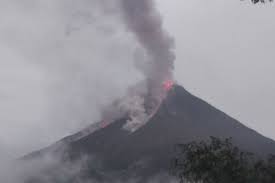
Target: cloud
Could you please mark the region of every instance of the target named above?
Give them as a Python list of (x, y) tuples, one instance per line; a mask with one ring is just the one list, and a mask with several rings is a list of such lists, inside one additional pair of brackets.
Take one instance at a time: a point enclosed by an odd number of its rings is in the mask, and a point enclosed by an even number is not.
[(136, 70), (133, 55), (140, 47), (134, 36), (126, 30), (124, 24), (121, 20), (121, 16), (117, 1), (113, 1), (85, 0), (76, 1), (68, 0), (57, 1), (53, 0), (46, 1), (40, 0), (36, 1), (30, 0), (1, 0), (0, 5), (0, 17), (1, 23), (0, 27), (1, 53), (0, 96), (3, 100), (0, 105), (1, 113), (0, 119), (1, 123), (0, 134), (0, 139), (6, 143), (16, 152), (13, 157), (18, 156), (47, 145), (62, 137), (77, 131), (101, 118), (101, 110), (115, 99), (124, 95), (128, 87), (144, 78), (142, 74)]

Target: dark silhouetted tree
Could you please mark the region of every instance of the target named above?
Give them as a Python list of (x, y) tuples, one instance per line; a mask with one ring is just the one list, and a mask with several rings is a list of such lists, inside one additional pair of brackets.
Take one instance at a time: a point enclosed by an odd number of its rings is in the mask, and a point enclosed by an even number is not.
[(272, 2), (274, 0), (250, 0), (253, 1), (251, 2), (255, 4), (259, 3)]
[(252, 153), (239, 151), (239, 148), (233, 145), (231, 139), (220, 140), (220, 139), (214, 137), (210, 137), (210, 142), (200, 141), (202, 142), (194, 142), (186, 144), (180, 144), (176, 146), (176, 150), (177, 154), (173, 161), (173, 173), (180, 178), (181, 182), (188, 181), (186, 182), (219, 183), (270, 183), (275, 182), (275, 156), (270, 156), (266, 161), (257, 159)]

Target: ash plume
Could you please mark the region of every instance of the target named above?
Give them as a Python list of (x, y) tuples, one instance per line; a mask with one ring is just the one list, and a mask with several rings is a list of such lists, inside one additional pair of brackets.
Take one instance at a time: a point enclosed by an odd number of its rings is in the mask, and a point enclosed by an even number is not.
[(147, 87), (147, 93), (137, 94), (136, 96), (130, 95), (131, 100), (125, 100), (128, 105), (124, 105), (128, 114), (129, 114), (130, 119), (124, 128), (134, 131), (147, 122), (150, 117), (157, 111), (167, 91), (162, 87), (166, 80), (173, 80), (173, 63), (175, 59), (175, 55), (173, 51), (174, 45), (174, 41), (163, 28), (162, 18), (156, 9), (155, 4), (153, 0), (121, 0), (121, 8), (123, 19), (127, 29), (133, 34), (142, 48), (141, 50), (137, 50), (134, 56), (134, 60), (136, 63), (136, 67), (144, 74)]
[(155, 3), (151, 0), (122, 0), (122, 5), (121, 3), (125, 23), (130, 31), (134, 33), (137, 39), (141, 45), (145, 50), (149, 64), (145, 67), (150, 70), (144, 73), (146, 76), (149, 92), (154, 95), (158, 93), (161, 88), (162, 83), (166, 80), (171, 80), (173, 77), (173, 63), (175, 59), (175, 55), (173, 51), (174, 45), (174, 41), (163, 28), (163, 24), (162, 19), (160, 15), (157, 11), (155, 7)]

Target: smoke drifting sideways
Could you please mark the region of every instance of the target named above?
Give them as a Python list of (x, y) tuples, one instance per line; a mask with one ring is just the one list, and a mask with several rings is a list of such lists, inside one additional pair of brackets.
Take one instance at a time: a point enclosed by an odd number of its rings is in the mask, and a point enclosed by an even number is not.
[(4, 22), (0, 26), (0, 48), (1, 52), (0, 67), (0, 87), (1, 107), (0, 118), (1, 123), (0, 134), (0, 144), (4, 144), (6, 150), (0, 152), (7, 151), (8, 157), (11, 153), (13, 158), (25, 154), (53, 143), (63, 137), (76, 132), (92, 123), (101, 119), (101, 112), (109, 103), (125, 94), (128, 87), (145, 78), (135, 67), (133, 54), (138, 50), (142, 49), (132, 34), (125, 30), (125, 24), (121, 18), (120, 0), (59, 0), (36, 1), (30, 0), (5, 0), (0, 2), (0, 19)]
[[(22, 18), (22, 22), (13, 22), (19, 26), (17, 36), (25, 39), (17, 39), (10, 36), (9, 45), (12, 49), (21, 53), (25, 59), (44, 71), (52, 82), (49, 91), (49, 117), (43, 121), (49, 122), (47, 131), (53, 132), (57, 134), (51, 134), (53, 139), (71, 123), (78, 127), (85, 121), (91, 122), (95, 119), (93, 109), (105, 110), (106, 106), (117, 98), (122, 97), (119, 106), (123, 114), (127, 113), (131, 118), (124, 128), (132, 131), (143, 125), (159, 106), (167, 90), (163, 90), (163, 85), (169, 81), (173, 81), (173, 62), (175, 58), (173, 51), (174, 41), (164, 30), (162, 26), (162, 20), (152, 0), (116, 0), (112, 1), (106, 0), (81, 0), (76, 3), (72, 1), (40, 1), (34, 4), (28, 0), (22, 1), (14, 0), (13, 3), (27, 12), (27, 21)], [(41, 160), (30, 167), (27, 173), (19, 171), (24, 176), (32, 173), (38, 166), (44, 169), (47, 164), (48, 160)], [(133, 70), (131, 61), (135, 61), (135, 66), (142, 73), (142, 77)], [(18, 173), (10, 171), (10, 175), (16, 178)], [(114, 119), (113, 113), (116, 113), (112, 107), (110, 119)], [(103, 121), (106, 115), (103, 111), (102, 115)], [(122, 25), (127, 31), (121, 30)], [(79, 170), (79, 165), (74, 169)], [(51, 157), (55, 161), (57, 157)], [(35, 16), (37, 12), (40, 16)], [(51, 15), (47, 18), (50, 11)], [(9, 182), (16, 183), (16, 181)]]
[[(173, 39), (163, 30), (161, 16), (156, 10), (154, 3), (150, 0), (135, 1), (131, 0), (81, 0), (77, 1), (69, 0), (54, 1), (11, 0), (1, 2), (0, 14), (4, 21), (0, 26), (0, 48), (4, 47), (11, 52), (12, 57), (1, 58), (0, 65), (5, 69), (6, 61), (10, 65), (12, 73), (7, 74), (6, 78), (13, 78), (1, 83), (1, 87), (7, 91), (7, 99), (0, 106), (6, 109), (5, 115), (1, 115), (0, 120), (11, 122), (1, 125), (0, 135), (4, 142), (9, 140), (9, 146), (17, 151), (16, 156), (52, 143), (60, 138), (75, 132), (94, 122), (105, 117), (100, 113), (108, 105), (118, 98), (126, 95), (127, 89), (144, 79), (146, 84), (140, 85), (152, 100), (148, 100), (139, 96), (134, 97), (141, 106), (150, 101), (154, 101), (149, 106), (159, 102), (162, 95), (161, 84), (167, 79), (172, 80), (173, 61), (174, 57), (173, 50)], [(4, 85), (12, 82), (15, 87)], [(33, 136), (40, 136), (40, 138), (33, 138)], [(141, 112), (145, 109), (137, 109)], [(10, 133), (13, 137), (11, 140)]]
[[(111, 105), (102, 107), (102, 126), (106, 127), (113, 121), (123, 116), (128, 115), (129, 117), (128, 123), (124, 127), (128, 130), (133, 131), (137, 130), (140, 126), (144, 125), (148, 120), (157, 110), (168, 91), (173, 87), (173, 68), (175, 58), (174, 47), (174, 40), (163, 28), (163, 24), (161, 16), (157, 10), (153, 0), (117, 0), (112, 2), (112, 7), (119, 12), (120, 21), (124, 24), (128, 34), (132, 35), (137, 42), (136, 50), (133, 56), (136, 68), (143, 74), (144, 80), (137, 84), (134, 84), (128, 88), (125, 95), (114, 101)], [(105, 8), (111, 2), (103, 1), (100, 4)]]

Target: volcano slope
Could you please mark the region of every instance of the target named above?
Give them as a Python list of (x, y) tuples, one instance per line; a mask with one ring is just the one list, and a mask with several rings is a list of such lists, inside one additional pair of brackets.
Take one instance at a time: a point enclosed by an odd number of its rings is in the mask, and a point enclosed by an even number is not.
[(227, 138), (232, 137), (234, 143), (243, 150), (255, 153), (259, 155), (265, 155), (271, 153), (275, 154), (275, 142), (261, 135), (255, 131), (249, 128), (198, 98), (192, 95), (180, 86), (174, 86), (155, 115), (143, 126), (136, 131), (131, 133), (122, 128), (127, 119), (120, 119), (103, 128), (92, 127), (93, 130), (86, 130), (85, 136), (81, 133), (65, 138), (58, 143), (43, 150), (35, 152), (23, 158), (26, 160), (40, 158), (50, 153), (58, 153), (62, 152), (63, 161), (75, 162), (84, 155), (92, 158), (86, 161), (86, 165), (81, 174), (82, 177), (87, 177), (96, 179), (101, 181), (114, 179), (115, 176), (125, 180), (132, 177), (139, 177), (144, 183), (149, 178), (156, 175), (169, 172), (171, 158), (173, 157), (175, 144), (205, 139), (207, 139), (211, 136), (222, 138)]

